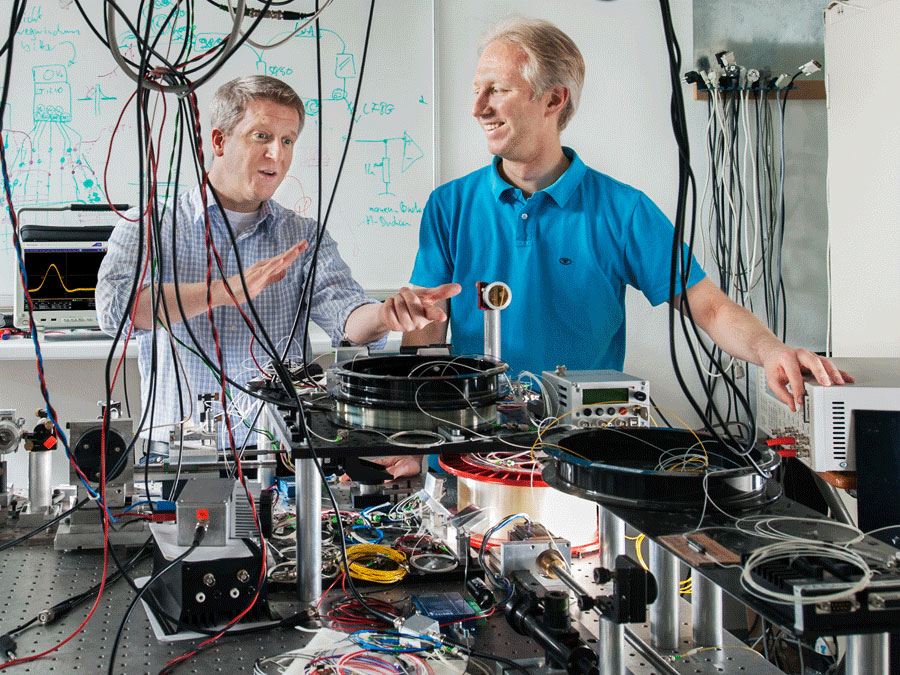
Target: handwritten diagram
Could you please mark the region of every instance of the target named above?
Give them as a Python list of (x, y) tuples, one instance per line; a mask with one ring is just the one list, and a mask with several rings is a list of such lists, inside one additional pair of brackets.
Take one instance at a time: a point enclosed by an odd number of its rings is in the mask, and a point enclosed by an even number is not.
[(32, 127), (26, 134), (16, 136), (19, 142), (10, 165), (14, 203), (54, 205), (76, 202), (98, 203), (103, 197), (96, 174), (82, 151), (82, 138), (80, 133), (72, 127), (72, 93), (66, 66), (57, 64), (32, 67), (33, 86)]
[[(405, 282), (402, 265), (386, 266), (379, 262), (391, 256), (413, 260), (416, 229), (433, 180), (431, 104), (420, 93), (431, 89), (433, 64), (421, 54), (433, 54), (429, 0), (396, 0), (390, 11), (377, 11), (365, 64), (362, 59), (367, 17), (354, 3), (337, 3), (324, 14), (318, 39), (313, 25), (307, 26), (277, 49), (261, 49), (244, 42), (222, 70), (198, 91), (204, 138), (210, 134), (205, 110), (216, 87), (232, 77), (256, 73), (279, 78), (290, 84), (302, 97), (309, 120), (295, 149), (292, 166), (275, 199), (304, 217), (317, 217), (319, 168), (323, 174), (322, 192), (328, 201), (343, 157), (350, 112), (356, 109), (352, 142), (328, 225), (355, 274), (372, 289)], [(135, 86), (84, 22), (74, 3), (57, 0), (31, 0), (14, 39), (15, 55), (9, 102), (2, 116), (2, 134), (14, 207), (107, 202), (105, 179), (113, 201), (135, 203), (140, 187), (155, 179), (160, 192), (177, 178), (162, 164), (156, 177), (138, 174), (135, 156), (136, 120), (133, 108), (122, 112)], [(140, 6), (144, 16), (131, 15), (133, 26), (142, 26), (152, 10), (152, 30), (163, 28), (156, 44), (158, 52), (197, 58), (226, 40), (233, 21), (228, 13), (205, 3), (197, 3), (188, 26), (182, 9), (175, 0), (153, 0), (132, 5), (132, 13)], [(301, 22), (265, 19), (253, 37), (259, 43), (277, 42), (295, 32)], [(27, 223), (64, 224), (110, 222), (111, 215), (27, 215)], [(117, 49), (131, 62), (139, 62), (138, 42), (121, 16), (115, 29)], [(0, 269), (13, 265), (10, 217), (5, 204), (0, 209)], [(165, 162), (170, 159), (177, 99), (168, 96), (168, 116), (158, 156)], [(81, 3), (98, 27), (103, 25), (102, 3)], [(185, 170), (177, 180), (179, 192), (196, 185), (196, 172)], [(46, 281), (39, 294), (55, 283), (56, 271), (44, 268), (34, 282)], [(316, 63), (317, 38), (321, 61), (321, 101), (318, 93)], [(0, 302), (9, 291), (9, 279), (0, 278)], [(400, 14), (406, 20), (402, 37), (398, 32), (394, 17)], [(110, 139), (116, 134), (106, 179)], [(162, 105), (158, 104), (156, 124), (161, 124)], [(360, 99), (356, 100), (362, 72), (364, 76)], [(324, 143), (317, 143), (319, 124)], [(176, 20), (165, 20), (174, 8)]]
[(379, 177), (384, 186), (382, 194), (393, 195), (390, 189), (392, 180), (391, 171), (391, 157), (389, 151), (389, 147), (395, 147), (399, 150), (401, 162), (401, 173), (405, 173), (412, 165), (424, 156), (421, 147), (404, 131), (402, 136), (382, 139), (357, 139), (355, 142), (369, 144), (379, 144), (383, 146), (383, 153), (380, 161), (365, 163), (365, 170), (366, 174)]
[(98, 83), (89, 89), (86, 96), (80, 97), (76, 100), (84, 102), (91, 102), (93, 105), (93, 111), (95, 116), (100, 117), (105, 111), (101, 104), (106, 101), (113, 101), (117, 100), (117, 96), (108, 96), (102, 91), (102, 86)]

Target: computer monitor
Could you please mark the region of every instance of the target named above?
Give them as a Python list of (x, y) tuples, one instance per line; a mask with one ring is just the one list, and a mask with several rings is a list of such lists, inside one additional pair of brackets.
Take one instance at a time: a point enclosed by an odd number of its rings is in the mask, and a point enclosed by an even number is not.
[[(27, 276), (28, 290), (32, 301), (34, 324), (40, 330), (79, 328), (97, 328), (98, 324), (94, 295), (99, 268), (107, 249), (107, 241), (94, 239), (73, 241), (21, 241), (22, 255)], [(28, 307), (18, 266), (14, 264), (13, 271), (15, 275), (13, 304), (14, 326), (26, 330), (29, 326)]]

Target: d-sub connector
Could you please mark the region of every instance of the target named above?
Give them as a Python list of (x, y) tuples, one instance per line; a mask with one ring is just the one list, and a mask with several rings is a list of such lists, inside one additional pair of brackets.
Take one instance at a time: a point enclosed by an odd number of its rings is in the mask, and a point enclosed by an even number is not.
[(825, 602), (820, 602), (815, 605), (815, 610), (816, 614), (845, 614), (855, 612), (859, 610), (860, 606), (859, 602), (854, 598), (850, 598), (845, 600), (836, 600)]
[(900, 609), (900, 592), (882, 592), (878, 593), (870, 593), (868, 599), (868, 608), (872, 611), (883, 611)]

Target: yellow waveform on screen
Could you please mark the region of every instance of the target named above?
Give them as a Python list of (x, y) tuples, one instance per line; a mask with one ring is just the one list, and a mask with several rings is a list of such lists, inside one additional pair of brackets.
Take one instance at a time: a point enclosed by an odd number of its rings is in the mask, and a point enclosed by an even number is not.
[(60, 282), (60, 284), (67, 293), (73, 293), (90, 291), (94, 291), (96, 287), (70, 289), (66, 287), (59, 270), (55, 263), (51, 263), (44, 275), (40, 283), (37, 287), (28, 289), (28, 293), (34, 293), (39, 291), (44, 285), (51, 270), (55, 270)]

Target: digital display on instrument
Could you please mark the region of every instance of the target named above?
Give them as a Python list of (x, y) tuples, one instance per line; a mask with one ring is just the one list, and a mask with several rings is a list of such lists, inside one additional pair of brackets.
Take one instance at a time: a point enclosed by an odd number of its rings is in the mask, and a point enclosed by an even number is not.
[(601, 389), (582, 389), (582, 404), (587, 405), (613, 403), (627, 403), (629, 400), (629, 388), (605, 388)]
[(35, 311), (58, 310), (95, 310), (94, 296), (99, 268), (106, 251), (104, 247), (89, 249), (24, 249), (23, 255), (27, 277), (27, 285)]

